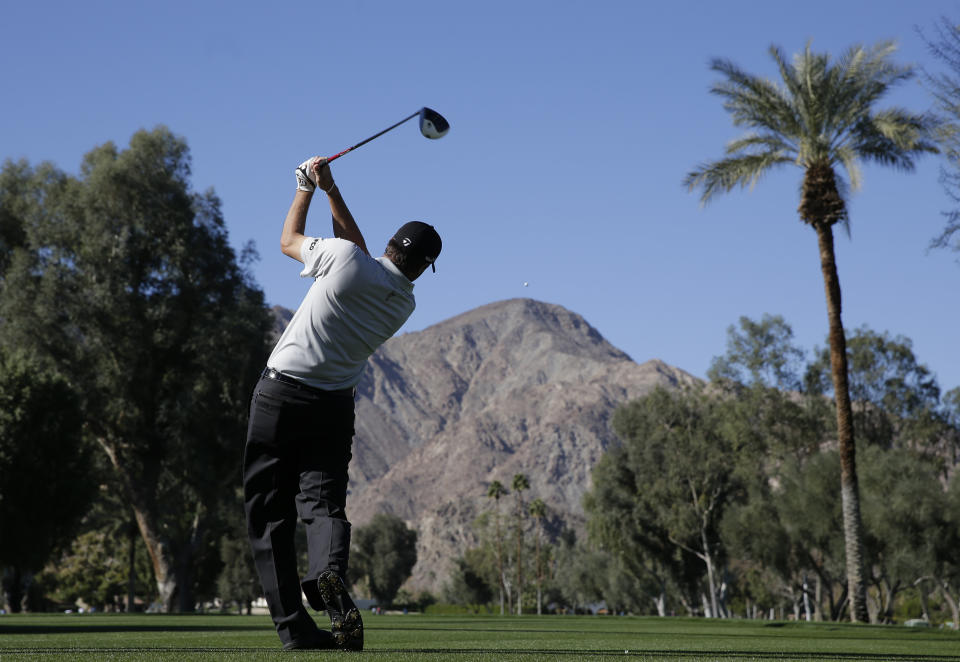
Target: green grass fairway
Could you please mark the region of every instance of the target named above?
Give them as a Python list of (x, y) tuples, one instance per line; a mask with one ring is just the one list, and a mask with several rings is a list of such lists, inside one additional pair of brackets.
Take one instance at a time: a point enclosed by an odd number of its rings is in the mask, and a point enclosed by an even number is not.
[(366, 649), (362, 654), (324, 651), (282, 652), (268, 616), (182, 615), (57, 615), (0, 615), (0, 662), (52, 660), (57, 662), (174, 660), (209, 661), (294, 659), (396, 661), (562, 661), (610, 659), (707, 661), (808, 660), (883, 660), (918, 661), (960, 660), (960, 634), (953, 631), (839, 624), (618, 617), (560, 616), (489, 617), (365, 616)]

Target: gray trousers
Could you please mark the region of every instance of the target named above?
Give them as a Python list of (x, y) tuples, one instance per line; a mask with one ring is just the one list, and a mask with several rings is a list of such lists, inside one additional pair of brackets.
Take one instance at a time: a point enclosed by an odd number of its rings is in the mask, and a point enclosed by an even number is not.
[[(345, 505), (354, 426), (354, 398), (350, 391), (323, 392), (263, 377), (257, 384), (251, 405), (243, 468), (244, 501), (249, 538), (256, 567), (273, 620), (283, 643), (308, 640), (318, 628), (302, 605), (301, 588), (313, 609), (322, 610), (324, 606), (316, 585), (319, 574), (329, 569), (346, 578), (350, 540), (350, 525), (346, 517)], [(308, 569), (303, 579), (299, 577), (294, 540), (297, 516), (306, 524)]]

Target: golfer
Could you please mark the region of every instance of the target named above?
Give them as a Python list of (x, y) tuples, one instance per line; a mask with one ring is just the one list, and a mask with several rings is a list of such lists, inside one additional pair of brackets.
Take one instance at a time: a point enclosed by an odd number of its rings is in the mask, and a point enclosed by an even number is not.
[[(337, 648), (363, 650), (362, 619), (345, 586), (351, 533), (345, 510), (354, 423), (354, 392), (368, 357), (402, 326), (414, 309), (413, 283), (441, 252), (441, 239), (432, 226), (418, 222), (405, 223), (390, 240), (382, 257), (371, 258), (361, 233), (335, 183), (326, 160), (314, 156), (296, 169), (298, 187), (281, 234), (281, 251), (304, 264), (300, 276), (315, 279), (273, 351), (252, 398), (243, 467), (244, 498), (249, 537), (256, 566), (273, 621), (285, 649)], [(327, 193), (333, 221), (333, 239), (304, 236), (307, 212), (316, 187)], [(297, 515), (306, 524), (308, 563), (306, 577), (299, 578), (294, 540)], [(301, 589), (312, 609), (328, 611), (332, 631), (320, 630), (302, 604)]]

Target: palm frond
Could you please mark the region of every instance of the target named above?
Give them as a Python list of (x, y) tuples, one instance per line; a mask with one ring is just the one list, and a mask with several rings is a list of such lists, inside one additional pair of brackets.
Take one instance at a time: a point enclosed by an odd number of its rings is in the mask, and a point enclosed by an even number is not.
[[(848, 145), (843, 145), (834, 151), (836, 161), (840, 163), (846, 172), (849, 179), (849, 186), (851, 190), (856, 191), (860, 189), (862, 181), (862, 175), (856, 150)], [(839, 177), (837, 176), (838, 188), (842, 197), (847, 200), (847, 194), (846, 183)]]
[(945, 123), (941, 119), (931, 114), (915, 114), (900, 108), (890, 108), (876, 113), (872, 117), (874, 126), (885, 136), (894, 142), (903, 149), (914, 151), (937, 151), (935, 148), (931, 150), (927, 141), (945, 127)]
[(819, 142), (810, 139), (824, 134), (829, 117), (828, 111), (830, 98), (828, 71), (829, 60), (827, 56), (812, 53), (809, 41), (804, 51), (794, 57), (794, 68), (798, 93), (794, 101), (803, 121), (803, 129), (807, 144)]
[(853, 145), (861, 158), (908, 171), (913, 170), (915, 164), (914, 157), (924, 153), (939, 153), (935, 139), (938, 129), (942, 122), (932, 115), (916, 115), (902, 109), (894, 108), (884, 110), (864, 118), (853, 130)]
[(768, 52), (773, 59), (777, 67), (782, 80), (789, 94), (793, 98), (797, 98), (800, 94), (800, 86), (796, 76), (796, 69), (792, 64), (788, 63), (785, 54), (777, 45), (772, 45), (768, 48)]
[(774, 166), (793, 163), (794, 159), (788, 153), (772, 152), (749, 154), (702, 164), (684, 178), (683, 183), (691, 191), (697, 188), (702, 189), (701, 204), (705, 205), (716, 193), (729, 191), (738, 186), (742, 188), (753, 187), (760, 178)]
[(771, 81), (747, 74), (729, 60), (717, 59), (712, 61), (711, 68), (725, 76), (726, 80), (716, 84), (711, 88), (711, 92), (724, 98), (724, 108), (732, 114), (734, 125), (768, 129), (786, 135), (795, 135), (799, 127), (796, 116), (788, 95)]
[(840, 59), (834, 70), (835, 107), (834, 114), (838, 121), (838, 126), (848, 129), (856, 125), (892, 87), (911, 78), (915, 75), (913, 67), (909, 65), (898, 65), (889, 60), (890, 55), (896, 50), (895, 42), (881, 42), (868, 50), (858, 45), (848, 50)]
[(725, 151), (729, 155), (735, 155), (742, 152), (756, 154), (758, 150), (765, 152), (774, 152), (782, 154), (796, 154), (798, 148), (793, 142), (782, 136), (769, 132), (763, 133), (751, 133), (734, 140), (727, 144)]

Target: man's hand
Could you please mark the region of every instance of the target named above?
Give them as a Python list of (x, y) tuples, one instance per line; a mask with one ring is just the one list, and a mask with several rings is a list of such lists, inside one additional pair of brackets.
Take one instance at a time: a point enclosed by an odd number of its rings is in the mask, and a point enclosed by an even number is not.
[(295, 169), (295, 173), (297, 182), (297, 190), (312, 193), (316, 187), (316, 178), (312, 168), (313, 164), (319, 157), (312, 157), (302, 163)]
[(304, 239), (306, 216), (314, 190), (318, 187), (327, 193), (332, 216), (334, 237), (348, 240), (356, 244), (365, 254), (369, 255), (364, 239), (341, 195), (333, 179), (329, 164), (325, 158), (315, 156), (303, 162), (296, 170), (298, 189), (287, 215), (281, 237), (281, 251), (292, 258), (302, 262), (300, 250)]
[(313, 177), (312, 178), (320, 189), (329, 194), (335, 185), (329, 165), (326, 158), (314, 157), (311, 167)]

